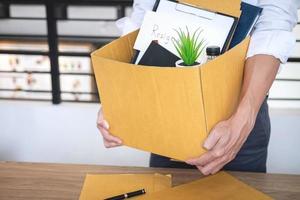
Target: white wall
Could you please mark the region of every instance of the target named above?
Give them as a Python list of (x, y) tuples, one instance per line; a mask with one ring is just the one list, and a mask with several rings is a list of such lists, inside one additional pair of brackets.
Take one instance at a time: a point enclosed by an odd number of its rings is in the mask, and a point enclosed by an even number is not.
[(148, 162), (148, 153), (134, 150), (126, 147), (122, 147), (108, 150), (103, 147), (102, 140), (96, 128), (96, 116), (99, 105), (95, 104), (63, 104), (56, 106), (50, 103), (36, 102), (0, 101), (0, 160), (39, 162), (77, 163), (96, 164), (119, 165), (125, 165), (146, 166)]
[(268, 169), (269, 172), (280, 173), (291, 173), (300, 174), (300, 113), (300, 109), (291, 109), (293, 108), (286, 109), (270, 108), (271, 124), (271, 137), (269, 146)]
[[(102, 144), (102, 140), (96, 128), (96, 116), (98, 108), (98, 104), (90, 104), (64, 103), (60, 105), (52, 105), (51, 103), (35, 102), (0, 101), (0, 160), (39, 162), (72, 163), (93, 164), (110, 165), (133, 166), (147, 166), (149, 157), (148, 153), (125, 147), (121, 147), (113, 149), (105, 149)], [(300, 139), (300, 110), (271, 109), (272, 133), (269, 150), (268, 171), (275, 173), (291, 173), (300, 174), (300, 147), (299, 143)]]

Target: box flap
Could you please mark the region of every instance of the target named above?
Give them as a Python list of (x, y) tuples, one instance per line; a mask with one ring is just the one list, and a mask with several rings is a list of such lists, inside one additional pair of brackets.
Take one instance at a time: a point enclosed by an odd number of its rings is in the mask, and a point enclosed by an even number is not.
[(241, 11), (240, 10), (241, 0), (179, 0), (179, 2), (185, 3), (197, 6), (201, 8), (202, 8), (210, 10), (215, 11), (233, 16), (234, 16), (239, 18), (240, 16)]
[(244, 64), (247, 50), (249, 44), (250, 38), (248, 37), (241, 43), (221, 56), (208, 63), (204, 65), (200, 69), (201, 73), (201, 77), (205, 111), (207, 127), (208, 134), (215, 124), (221, 121), (229, 118), (233, 113), (238, 105), (240, 92), (241, 90), (243, 80)]

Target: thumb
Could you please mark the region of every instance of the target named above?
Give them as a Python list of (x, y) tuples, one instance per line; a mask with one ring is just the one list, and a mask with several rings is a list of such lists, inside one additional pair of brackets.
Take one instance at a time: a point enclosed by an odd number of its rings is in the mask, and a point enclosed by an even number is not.
[(110, 126), (109, 127), (109, 123), (105, 120), (103, 120), (104, 127), (108, 130)]
[(214, 128), (210, 133), (206, 140), (205, 141), (203, 147), (208, 150), (211, 150), (217, 143), (221, 136), (221, 131), (217, 130), (219, 129)]

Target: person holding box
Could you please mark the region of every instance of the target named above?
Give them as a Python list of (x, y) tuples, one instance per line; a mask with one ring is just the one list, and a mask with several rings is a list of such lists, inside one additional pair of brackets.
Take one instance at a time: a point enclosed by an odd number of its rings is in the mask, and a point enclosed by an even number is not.
[[(272, 84), (279, 69), (281, 63), (286, 63), (289, 55), (295, 43), (295, 38), (292, 33), (293, 28), (297, 23), (297, 10), (300, 6), (300, 0), (244, 0), (246, 2), (263, 8), (263, 11), (255, 26), (254, 30), (252, 34), (245, 65), (244, 78), (239, 105), (234, 113), (229, 119), (219, 122), (212, 130), (203, 145), (207, 152), (199, 157), (188, 160), (184, 163), (178, 162), (162, 156), (152, 154), (150, 160), (150, 167), (162, 167), (197, 168), (205, 175), (214, 174), (222, 169), (240, 171), (266, 172), (266, 165), (268, 146), (270, 135), (270, 121), (267, 102), (268, 92)], [(123, 31), (123, 35), (139, 28), (146, 10), (152, 10), (155, 0), (134, 0), (133, 8), (133, 12), (131, 16), (119, 20), (117, 24)], [(97, 121), (97, 126), (103, 138), (105, 147), (109, 148), (122, 145), (122, 141), (118, 138), (110, 134), (108, 122), (106, 121), (100, 108)]]

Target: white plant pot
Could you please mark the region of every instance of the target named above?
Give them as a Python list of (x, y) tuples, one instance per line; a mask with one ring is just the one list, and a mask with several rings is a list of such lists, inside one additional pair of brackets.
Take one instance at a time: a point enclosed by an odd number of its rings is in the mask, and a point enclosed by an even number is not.
[(186, 67), (182, 65), (179, 65), (183, 63), (183, 60), (179, 59), (181, 60), (176, 61), (175, 64), (176, 67)]
[(176, 67), (194, 67), (200, 65), (201, 63), (194, 65), (190, 66), (180, 65), (185, 62), (181, 59), (175, 62), (175, 64)]

